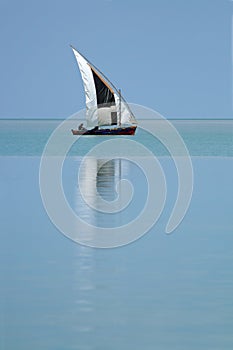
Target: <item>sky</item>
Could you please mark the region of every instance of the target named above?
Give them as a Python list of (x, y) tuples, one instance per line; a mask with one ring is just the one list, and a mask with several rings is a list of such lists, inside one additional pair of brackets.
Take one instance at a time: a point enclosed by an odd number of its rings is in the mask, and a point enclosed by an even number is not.
[(142, 105), (154, 109), (167, 118), (233, 118), (232, 101), (232, 26), (233, 1), (228, 0), (91, 0), (87, 1), (75, 0), (58, 1), (52, 0), (0, 0), (0, 40), (1, 44), (0, 67), (0, 118), (65, 118), (85, 107), (84, 93), (80, 74), (69, 44), (74, 46), (107, 75), (112, 82), (120, 89), (128, 102)]

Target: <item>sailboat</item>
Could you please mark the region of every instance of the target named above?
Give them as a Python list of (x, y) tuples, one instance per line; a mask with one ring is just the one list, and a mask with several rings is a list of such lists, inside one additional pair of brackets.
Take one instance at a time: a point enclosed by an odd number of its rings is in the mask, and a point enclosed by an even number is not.
[(71, 129), (73, 135), (134, 135), (137, 127), (137, 121), (126, 101), (122, 96), (121, 91), (116, 88), (104, 74), (72, 46), (71, 46), (80, 70), (85, 92), (86, 108), (86, 122), (87, 126), (85, 127), (81, 123), (77, 129)]

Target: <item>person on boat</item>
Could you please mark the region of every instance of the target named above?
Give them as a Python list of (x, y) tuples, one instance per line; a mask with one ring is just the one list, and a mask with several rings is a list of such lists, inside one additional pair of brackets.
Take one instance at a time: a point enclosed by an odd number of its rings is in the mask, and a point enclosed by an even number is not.
[(83, 123), (81, 123), (78, 128), (79, 131), (85, 131), (86, 129), (83, 125)]

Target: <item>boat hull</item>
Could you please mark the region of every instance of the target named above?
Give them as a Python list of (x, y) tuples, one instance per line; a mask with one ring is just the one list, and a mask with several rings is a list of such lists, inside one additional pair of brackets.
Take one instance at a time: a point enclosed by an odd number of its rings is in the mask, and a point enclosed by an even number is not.
[(73, 129), (71, 130), (73, 135), (84, 135), (82, 136), (91, 135), (102, 135), (106, 136), (111, 135), (134, 135), (136, 130), (137, 126), (131, 126), (127, 127), (122, 127), (114, 128), (110, 129), (110, 128), (103, 129), (99, 129), (95, 128), (90, 130), (79, 130)]

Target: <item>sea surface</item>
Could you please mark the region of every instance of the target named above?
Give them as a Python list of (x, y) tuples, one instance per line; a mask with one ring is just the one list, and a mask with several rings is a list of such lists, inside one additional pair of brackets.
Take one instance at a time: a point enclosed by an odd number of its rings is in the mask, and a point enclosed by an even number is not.
[[(189, 209), (180, 225), (169, 235), (164, 232), (175, 202), (178, 190), (177, 171), (173, 160), (166, 147), (144, 130), (139, 128), (133, 140), (144, 145), (154, 153), (164, 172), (167, 185), (167, 194), (164, 208), (157, 223), (141, 238), (125, 246), (111, 249), (97, 249), (76, 243), (61, 233), (51, 221), (43, 205), (40, 193), (39, 178), (40, 163), (43, 150), (50, 136), (61, 121), (57, 120), (0, 120), (0, 194), (1, 200), (0, 223), (1, 230), (0, 265), (1, 296), (0, 301), (0, 350), (67, 350), (71, 349), (84, 350), (185, 350), (229, 350), (233, 348), (233, 139), (233, 120), (175, 120), (171, 122), (183, 138), (192, 161), (194, 177), (193, 194)], [(137, 155), (134, 163), (126, 159), (87, 158), (86, 167), (81, 168), (81, 163), (88, 150), (104, 141), (103, 137), (81, 137), (71, 147), (63, 164), (62, 184), (67, 201), (74, 212), (83, 220), (91, 225), (106, 228), (116, 228), (136, 218), (142, 211), (146, 201), (148, 184), (141, 168), (137, 166)], [(134, 189), (132, 201), (123, 211), (115, 213), (104, 213), (89, 207), (82, 197), (81, 190), (85, 192), (91, 203), (98, 207), (99, 196), (108, 202), (116, 199), (122, 179), (130, 180)]]

